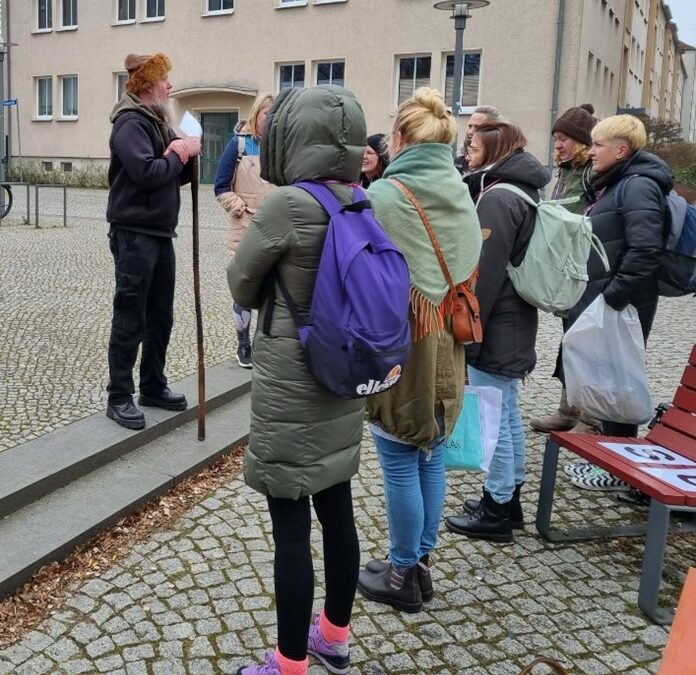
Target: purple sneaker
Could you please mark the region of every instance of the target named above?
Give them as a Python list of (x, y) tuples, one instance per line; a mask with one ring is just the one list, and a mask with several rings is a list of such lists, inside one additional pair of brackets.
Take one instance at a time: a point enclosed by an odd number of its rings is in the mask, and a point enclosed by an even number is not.
[(348, 642), (327, 642), (322, 636), (319, 624), (319, 615), (314, 615), (312, 623), (309, 631), (307, 653), (318, 659), (327, 670), (337, 675), (345, 675), (350, 672), (350, 667), (349, 646)]
[(281, 671), (275, 655), (275, 651), (271, 652), (267, 652), (265, 656), (265, 664), (261, 665), (253, 665), (242, 667), (236, 671), (236, 675), (281, 675)]

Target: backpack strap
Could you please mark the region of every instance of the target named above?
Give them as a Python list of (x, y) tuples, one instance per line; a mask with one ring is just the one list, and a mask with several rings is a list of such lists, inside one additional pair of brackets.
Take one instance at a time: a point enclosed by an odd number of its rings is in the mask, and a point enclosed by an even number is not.
[(237, 164), (239, 163), (246, 152), (246, 137), (243, 135), (238, 135), (237, 137), (238, 143), (238, 147)]
[[(487, 193), (495, 189), (502, 189), (511, 192), (528, 204), (534, 208), (537, 208), (539, 204), (520, 188), (509, 183), (497, 183), (486, 189), (486, 194)], [(577, 197), (569, 198), (573, 201), (578, 201)], [(557, 200), (560, 202), (565, 200)]]
[(626, 186), (628, 182), (637, 176), (637, 174), (633, 174), (621, 179), (618, 183), (614, 197), (614, 205), (617, 210), (621, 210), (623, 203), (625, 192)]
[(418, 213), (428, 234), (442, 271), (445, 278), (449, 286), (451, 294), (456, 298), (457, 292), (448, 268), (438, 240), (435, 234), (430, 221), (424, 209), (411, 190), (397, 179), (391, 178), (386, 179), (400, 190), (413, 205)]

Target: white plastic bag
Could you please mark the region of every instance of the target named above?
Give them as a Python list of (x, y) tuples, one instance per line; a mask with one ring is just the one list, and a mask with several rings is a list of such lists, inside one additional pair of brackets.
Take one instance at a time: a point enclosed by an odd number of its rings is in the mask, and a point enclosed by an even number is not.
[(590, 416), (603, 420), (628, 424), (640, 424), (648, 421), (651, 417), (653, 410), (646, 373), (645, 349), (641, 326), (636, 309), (631, 304), (619, 312), (608, 306), (602, 294), (585, 310), (567, 332), (562, 341), (563, 366), (568, 400), (569, 404), (578, 407)]
[(446, 468), (456, 470), (488, 471), (498, 441), (502, 409), (502, 391), (496, 387), (466, 385), (462, 408), (452, 433), (445, 446), (444, 455)]

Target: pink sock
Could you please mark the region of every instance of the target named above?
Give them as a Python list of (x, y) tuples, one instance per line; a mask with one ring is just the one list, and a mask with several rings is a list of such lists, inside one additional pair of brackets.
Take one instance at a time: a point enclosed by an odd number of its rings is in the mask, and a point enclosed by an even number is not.
[(307, 675), (308, 667), (308, 657), (306, 657), (301, 661), (292, 660), (282, 655), (277, 646), (276, 648), (275, 655), (280, 668), (281, 675)]
[(324, 610), (322, 610), (320, 616), (319, 625), (322, 636), (328, 643), (347, 642), (350, 634), (350, 626), (340, 627), (333, 624), (326, 617)]

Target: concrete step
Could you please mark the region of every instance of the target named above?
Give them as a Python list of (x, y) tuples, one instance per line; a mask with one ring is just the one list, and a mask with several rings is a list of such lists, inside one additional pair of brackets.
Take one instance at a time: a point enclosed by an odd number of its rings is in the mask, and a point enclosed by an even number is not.
[(190, 421), (159, 436), (145, 445), (49, 493), (0, 520), (0, 598), (13, 591), (30, 578), (42, 565), (64, 558), (79, 544), (87, 540), (103, 528), (113, 524), (124, 515), (171, 488), (178, 481), (213, 461), (222, 454), (247, 440), (250, 420), (250, 393), (245, 393), (231, 401), (223, 404), (206, 416), (206, 440), (197, 441), (197, 420)]
[[(128, 430), (107, 419), (104, 413), (96, 414), (18, 446), (0, 453), (0, 518), (10, 514), (74, 480), (196, 419), (198, 414), (197, 374), (170, 385), (172, 390), (186, 394), (190, 406), (186, 411), (175, 412), (149, 407), (142, 408), (146, 418), (146, 428), (139, 431)], [(250, 391), (251, 371), (239, 368), (235, 363), (229, 361), (206, 370), (206, 412), (208, 413)]]

